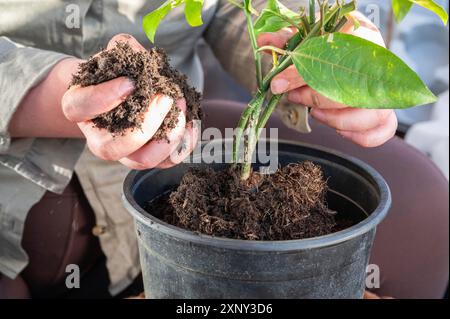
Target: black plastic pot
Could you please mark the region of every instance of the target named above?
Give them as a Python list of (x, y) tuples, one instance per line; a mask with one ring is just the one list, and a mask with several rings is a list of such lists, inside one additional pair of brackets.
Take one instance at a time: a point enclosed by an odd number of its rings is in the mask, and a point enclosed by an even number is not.
[[(391, 205), (390, 191), (384, 179), (372, 168), (359, 160), (322, 149), (291, 142), (279, 142), (278, 156), (281, 165), (309, 160), (321, 165), (328, 180), (329, 186), (328, 202), (330, 207), (338, 212), (338, 218), (352, 218), (360, 221), (355, 225), (337, 233), (310, 239), (285, 241), (250, 241), (219, 238), (197, 234), (167, 224), (158, 219), (158, 212), (147, 213), (142, 207), (148, 202), (176, 186), (189, 166), (206, 164), (182, 164), (167, 170), (132, 171), (124, 182), (124, 204), (135, 219), (146, 295), (149, 298), (362, 298), (365, 286), (366, 270), (376, 227), (386, 215)], [(218, 169), (223, 168), (225, 164), (209, 164)]]

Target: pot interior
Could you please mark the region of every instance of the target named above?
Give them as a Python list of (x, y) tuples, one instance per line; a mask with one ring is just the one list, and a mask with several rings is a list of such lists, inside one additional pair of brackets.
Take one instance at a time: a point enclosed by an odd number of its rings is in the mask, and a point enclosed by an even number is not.
[[(295, 143), (279, 142), (278, 147), (278, 165), (283, 166), (308, 160), (320, 165), (328, 182), (329, 190), (327, 196), (327, 201), (330, 208), (338, 213), (337, 220), (349, 221), (352, 226), (364, 220), (379, 208), (381, 196), (388, 197), (389, 190), (381, 176), (369, 166), (353, 158), (337, 154), (323, 149)], [(132, 197), (131, 203), (133, 206), (137, 205), (142, 209), (137, 209), (142, 212), (150, 201), (176, 188), (188, 168), (194, 166), (212, 165), (214, 169), (223, 169), (230, 164), (216, 163), (209, 164), (201, 163), (182, 163), (172, 168), (164, 170), (157, 169), (146, 171), (137, 172), (125, 183), (125, 197)], [(159, 211), (148, 212), (154, 217), (159, 218)], [(253, 169), (257, 169), (262, 165), (256, 162)], [(127, 182), (131, 184), (129, 192), (127, 190)], [(205, 159), (204, 153), (201, 158)], [(228, 156), (224, 152), (224, 157)]]

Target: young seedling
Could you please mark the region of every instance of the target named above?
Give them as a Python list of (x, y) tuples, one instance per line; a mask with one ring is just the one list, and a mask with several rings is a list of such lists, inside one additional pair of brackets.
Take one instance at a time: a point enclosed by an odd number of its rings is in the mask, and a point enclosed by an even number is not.
[[(356, 10), (356, 1), (337, 1), (331, 5), (327, 0), (309, 0), (309, 8), (301, 8), (296, 12), (289, 9), (277, 0), (268, 0), (264, 9), (260, 12), (253, 8), (251, 0), (228, 0), (241, 9), (245, 15), (256, 68), (257, 89), (252, 99), (244, 110), (237, 126), (233, 147), (233, 163), (241, 163), (241, 177), (244, 181), (250, 176), (252, 156), (262, 129), (280, 101), (283, 95), (270, 95), (270, 83), (273, 78), (288, 67), (294, 65), (308, 86), (329, 99), (351, 107), (381, 109), (402, 109), (434, 102), (436, 98), (415, 72), (408, 67), (402, 60), (383, 47), (353, 35), (338, 33), (350, 18), (350, 13)], [(188, 23), (194, 27), (202, 24), (201, 14), (204, 0), (168, 0), (160, 7), (146, 16), (143, 21), (143, 27), (149, 39), (154, 42), (157, 29), (163, 18), (173, 9), (184, 4), (184, 11)], [(449, 17), (444, 9), (431, 0), (392, 0), (393, 11), (398, 22), (403, 19), (414, 4), (419, 5), (436, 13), (446, 25)], [(298, 31), (282, 50), (271, 46), (258, 47), (256, 39), (258, 35), (264, 32), (275, 32), (286, 27), (293, 27)], [(271, 51), (273, 57), (272, 68), (266, 75), (262, 72), (262, 51)], [(244, 149), (242, 157), (237, 153), (244, 133)]]

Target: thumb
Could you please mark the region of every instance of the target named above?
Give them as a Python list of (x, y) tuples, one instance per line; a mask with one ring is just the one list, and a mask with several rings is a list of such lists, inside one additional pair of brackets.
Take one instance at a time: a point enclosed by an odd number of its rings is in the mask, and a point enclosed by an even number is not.
[(63, 112), (67, 119), (73, 122), (81, 122), (90, 120), (102, 114), (111, 110), (121, 104), (134, 89), (133, 83), (127, 77), (121, 77), (95, 85), (85, 87), (75, 86), (70, 88), (64, 95), (61, 101)]

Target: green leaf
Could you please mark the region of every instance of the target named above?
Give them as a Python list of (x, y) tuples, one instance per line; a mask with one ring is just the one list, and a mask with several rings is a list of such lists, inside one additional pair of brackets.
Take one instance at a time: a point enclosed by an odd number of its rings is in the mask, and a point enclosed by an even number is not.
[(335, 101), (349, 106), (363, 108), (405, 108), (434, 102), (436, 98), (425, 85), (415, 72), (408, 67), (402, 60), (386, 49), (367, 40), (351, 35), (339, 33), (312, 38), (291, 53), (293, 61), (299, 73), (308, 85), (321, 94)]
[[(266, 32), (275, 32), (285, 27), (291, 26), (292, 24), (285, 20), (291, 20), (297, 23), (300, 23), (300, 16), (291, 10), (286, 7), (277, 0), (268, 0), (266, 6), (261, 13), (254, 26), (256, 35)], [(283, 19), (284, 16), (288, 19)]]
[(400, 23), (408, 13), (410, 10), (413, 4), (411, 1), (407, 0), (392, 0), (392, 7), (394, 15), (396, 19), (397, 23)]
[(357, 10), (357, 8), (356, 1), (351, 1), (353, 2), (346, 3), (343, 5), (339, 13), (339, 19), (340, 19), (345, 16), (356, 10)]
[(402, 21), (404, 17), (408, 14), (413, 4), (416, 4), (425, 8), (431, 11), (440, 17), (443, 23), (447, 26), (448, 20), (448, 14), (445, 9), (436, 3), (432, 0), (392, 0), (392, 5), (393, 11), (397, 21), (398, 22)]
[(445, 9), (431, 0), (409, 0), (412, 2), (429, 10), (439, 16), (444, 24), (447, 25), (448, 19), (448, 14)]
[(146, 15), (143, 19), (143, 29), (150, 41), (154, 43), (156, 32), (160, 23), (173, 7), (173, 2), (170, 0), (168, 0), (157, 9), (150, 13)]
[(202, 11), (204, 0), (186, 0), (185, 9), (184, 11), (186, 19), (190, 26), (195, 27), (201, 26), (203, 24), (202, 15)]

